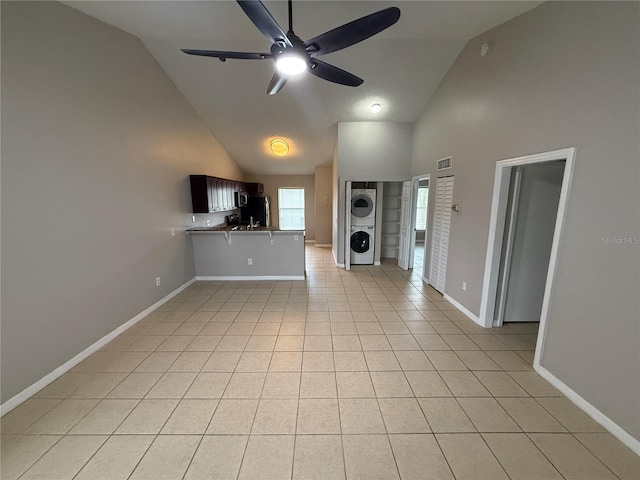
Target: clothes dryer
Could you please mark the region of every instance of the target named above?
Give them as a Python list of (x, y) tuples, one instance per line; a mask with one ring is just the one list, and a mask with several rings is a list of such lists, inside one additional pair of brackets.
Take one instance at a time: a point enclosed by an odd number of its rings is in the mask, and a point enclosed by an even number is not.
[(376, 189), (353, 189), (351, 197), (351, 226), (375, 226), (376, 200)]

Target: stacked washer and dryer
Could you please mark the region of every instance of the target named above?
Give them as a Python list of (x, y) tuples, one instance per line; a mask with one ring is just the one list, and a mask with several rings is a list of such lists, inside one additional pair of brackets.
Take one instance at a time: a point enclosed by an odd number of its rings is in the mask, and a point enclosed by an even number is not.
[(350, 248), (350, 264), (374, 264), (375, 227), (376, 201), (376, 189), (353, 189), (351, 196), (351, 225)]

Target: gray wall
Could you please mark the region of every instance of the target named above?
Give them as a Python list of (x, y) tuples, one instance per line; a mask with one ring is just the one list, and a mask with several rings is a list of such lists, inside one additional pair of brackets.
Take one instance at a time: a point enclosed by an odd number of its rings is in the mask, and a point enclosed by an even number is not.
[[(452, 154), (454, 167), (446, 173), (456, 175), (454, 202), (461, 205), (461, 213), (452, 216), (446, 292), (474, 313), (479, 313), (495, 164), (498, 160), (571, 146), (576, 147), (576, 160), (548, 320), (548, 336), (540, 364), (637, 439), (640, 439), (640, 377), (637, 370), (640, 334), (638, 287), (640, 280), (639, 244), (619, 243), (612, 239), (639, 236), (639, 203), (640, 149), (639, 138), (640, 72), (639, 4), (635, 2), (549, 2), (470, 41), (449, 71), (415, 126), (412, 173), (434, 173), (436, 160)], [(493, 46), (487, 57), (480, 57), (480, 47), (487, 41)], [(459, 288), (463, 279), (469, 285), (466, 292)]]
[(410, 123), (372, 122), (339, 122), (338, 127), (338, 137), (337, 156), (333, 162), (337, 162), (333, 188), (337, 195), (336, 201), (337, 211), (333, 214), (337, 221), (335, 227), (333, 248), (335, 257), (340, 264), (344, 263), (345, 191), (345, 181), (365, 181), (369, 182), (384, 181), (402, 181), (410, 178), (411, 159), (413, 130), (414, 126)]
[[(183, 229), (192, 224), (188, 174), (203, 173), (241, 180), (243, 174), (138, 39), (65, 6), (51, 2), (2, 2), (2, 339), (1, 350), (2, 403), (23, 390), (190, 279), (195, 275), (191, 247)], [(156, 276), (162, 277), (162, 287), (155, 287)], [(177, 228), (176, 236), (170, 237), (170, 227)], [(198, 216), (198, 222), (205, 222), (206, 216)]]
[(313, 175), (248, 175), (247, 177), (249, 182), (259, 182), (264, 184), (264, 196), (270, 196), (271, 222), (271, 227), (275, 228), (279, 228), (278, 193), (278, 188), (304, 188), (305, 192), (305, 225), (306, 229), (305, 240), (315, 240), (315, 181)]
[(330, 245), (332, 241), (332, 165), (320, 166), (315, 168), (315, 241), (317, 245)]

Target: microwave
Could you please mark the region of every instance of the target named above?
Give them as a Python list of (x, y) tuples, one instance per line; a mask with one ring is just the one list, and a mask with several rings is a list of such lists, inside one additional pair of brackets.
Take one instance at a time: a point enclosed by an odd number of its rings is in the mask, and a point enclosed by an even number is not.
[(235, 199), (236, 207), (240, 208), (241, 207), (246, 207), (248, 203), (248, 194), (245, 192), (235, 192)]

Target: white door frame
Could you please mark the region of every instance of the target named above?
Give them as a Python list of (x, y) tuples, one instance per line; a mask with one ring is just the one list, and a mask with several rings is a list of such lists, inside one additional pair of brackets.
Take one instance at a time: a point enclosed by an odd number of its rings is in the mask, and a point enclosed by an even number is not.
[(544, 293), (541, 315), (534, 360), (534, 369), (538, 367), (546, 336), (548, 312), (558, 257), (558, 251), (568, 200), (569, 191), (572, 178), (575, 158), (575, 148), (571, 147), (552, 151), (498, 161), (496, 166), (486, 259), (480, 311), (480, 325), (489, 328), (493, 326), (501, 252), (504, 233), (511, 170), (514, 166), (562, 160), (566, 160), (557, 214), (547, 276)]

